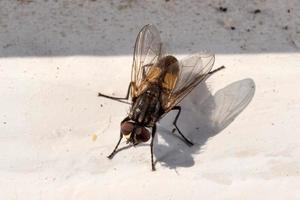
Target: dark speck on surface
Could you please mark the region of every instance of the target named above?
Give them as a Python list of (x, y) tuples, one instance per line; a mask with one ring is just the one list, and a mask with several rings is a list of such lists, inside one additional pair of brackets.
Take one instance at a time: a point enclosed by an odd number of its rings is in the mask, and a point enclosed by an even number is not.
[(244, 44), (239, 47), (244, 50), (246, 49), (246, 45)]
[(236, 28), (233, 26), (230, 27), (231, 30), (235, 30)]
[(288, 9), (287, 12), (290, 13), (290, 9)]
[(218, 9), (220, 12), (227, 12), (227, 8), (225, 7), (220, 6)]
[(100, 103), (100, 107), (103, 107), (102, 103), (101, 105)]
[(3, 124), (7, 124), (7, 122), (3, 122)]
[(3, 46), (3, 48), (7, 48), (13, 45), (11, 44), (7, 44)]
[(261, 13), (261, 10), (259, 9), (257, 9), (252, 12), (255, 14)]
[(288, 30), (288, 26), (287, 25), (283, 27), (284, 30)]

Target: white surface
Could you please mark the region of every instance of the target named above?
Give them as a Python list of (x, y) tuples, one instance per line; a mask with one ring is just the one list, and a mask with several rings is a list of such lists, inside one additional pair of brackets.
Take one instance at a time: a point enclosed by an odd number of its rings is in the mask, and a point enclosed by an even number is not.
[[(0, 199), (109, 199), (176, 199), (229, 199), (269, 199), (300, 200), (300, 139), (299, 135), (300, 103), (299, 83), (300, 73), (300, 23), (300, 0), (283, 1), (279, 0), (231, 1), (216, 0), (210, 1), (151, 1), (117, 0), (110, 1), (78, 0), (0, 0)], [(197, 88), (182, 102), (183, 110), (178, 122), (180, 128), (196, 145), (190, 149), (178, 137), (173, 137), (171, 123), (175, 113), (170, 113), (158, 126), (158, 134), (154, 149), (157, 171), (150, 172), (150, 150), (148, 145), (122, 150), (110, 161), (106, 157), (113, 149), (119, 137), (119, 124), (128, 111), (128, 106), (97, 97), (99, 91), (117, 96), (125, 95), (130, 77), (133, 46), (138, 30), (147, 23), (154, 23), (161, 32), (162, 38), (176, 56), (206, 50), (216, 53), (216, 67), (223, 65), (228, 67)], [(228, 8), (226, 13), (217, 10), (220, 6)], [(261, 13), (253, 14), (255, 9), (260, 9)], [(120, 146), (125, 146), (124, 140)]]
[[(112, 161), (105, 157), (111, 152), (118, 139), (119, 133), (119, 123), (126, 115), (129, 106), (97, 97), (98, 91), (121, 96), (126, 92), (130, 71), (131, 57), (84, 57), (1, 59), (0, 78), (1, 91), (0, 108), (1, 112), (0, 141), (1, 152), (0, 169), (0, 199), (96, 199), (128, 199), (133, 196), (144, 199), (199, 199), (199, 197), (214, 199), (299, 199), (300, 173), (300, 144), (298, 127), (300, 95), (297, 91), (300, 72), (297, 66), (300, 61), (300, 54), (287, 55), (283, 54), (271, 55), (216, 55), (216, 66), (223, 64), (228, 67), (207, 81), (212, 89), (209, 93), (205, 85), (197, 88), (183, 103), (183, 113), (179, 120), (179, 125), (185, 134), (197, 144), (192, 148), (187, 147), (179, 138), (172, 136), (170, 122), (173, 116), (169, 116), (159, 124), (158, 133), (159, 137), (155, 144), (155, 152), (157, 172), (150, 172), (150, 150), (148, 145), (127, 149), (118, 153)], [(230, 115), (239, 105), (235, 105), (244, 97), (243, 92), (249, 94), (254, 92), (252, 80), (256, 84), (256, 89), (253, 99), (230, 125)], [(215, 122), (229, 122), (228, 127), (218, 130)], [(228, 85), (237, 81), (238, 88)], [(97, 134), (97, 139), (93, 141), (92, 134)], [(215, 105), (211, 109), (206, 105)], [(210, 104), (204, 100), (209, 98)]]

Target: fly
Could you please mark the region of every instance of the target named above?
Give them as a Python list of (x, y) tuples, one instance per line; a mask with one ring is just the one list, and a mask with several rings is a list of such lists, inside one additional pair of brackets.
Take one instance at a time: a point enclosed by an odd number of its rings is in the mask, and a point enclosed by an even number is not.
[(139, 33), (135, 42), (131, 78), (126, 97), (122, 98), (114, 97), (100, 93), (97, 95), (103, 97), (125, 103), (131, 98), (131, 105), (129, 113), (125, 119), (121, 121), (120, 136), (119, 140), (113, 151), (107, 158), (112, 159), (114, 156), (123, 137), (125, 137), (128, 143), (135, 145), (146, 142), (151, 138), (150, 148), (151, 150), (151, 164), (153, 172), (155, 169), (153, 158), (153, 143), (156, 132), (156, 123), (167, 113), (172, 110), (176, 110), (177, 114), (173, 122), (174, 126), (187, 145), (192, 146), (193, 142), (183, 135), (177, 125), (177, 121), (181, 112), (181, 107), (177, 104), (200, 83), (216, 72), (226, 67), (223, 66), (212, 71), (215, 59), (214, 54), (195, 54), (183, 59), (179, 61), (172, 55), (166, 55), (163, 50), (159, 32), (155, 26), (150, 24), (143, 27)]

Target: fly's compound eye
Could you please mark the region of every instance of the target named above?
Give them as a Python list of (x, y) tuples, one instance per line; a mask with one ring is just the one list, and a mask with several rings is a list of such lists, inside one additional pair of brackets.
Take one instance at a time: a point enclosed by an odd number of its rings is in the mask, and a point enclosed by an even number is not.
[(136, 132), (136, 139), (140, 142), (147, 142), (150, 138), (150, 133), (146, 128), (142, 127), (138, 129), (140, 130)]
[(131, 134), (134, 128), (134, 127), (133, 123), (129, 122), (123, 122), (121, 125), (121, 132), (126, 138), (126, 136), (130, 137)]

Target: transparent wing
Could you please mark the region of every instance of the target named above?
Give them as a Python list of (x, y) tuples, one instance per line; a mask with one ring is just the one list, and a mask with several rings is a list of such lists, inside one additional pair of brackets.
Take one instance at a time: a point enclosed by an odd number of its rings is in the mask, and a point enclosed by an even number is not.
[(170, 90), (165, 92), (164, 91), (163, 103), (163, 107), (166, 113), (169, 111), (176, 105), (200, 83), (208, 77), (211, 70), (213, 66), (215, 58), (213, 54), (195, 54), (191, 56), (183, 59), (177, 64), (179, 67), (179, 71), (177, 76), (176, 83), (174, 83), (174, 79), (167, 79), (164, 84), (169, 85)]
[(144, 88), (141, 86), (144, 80), (153, 65), (154, 66), (162, 56), (162, 45), (159, 32), (155, 26), (151, 24), (144, 26), (138, 34), (134, 48), (134, 52), (132, 69), (131, 80), (132, 84), (131, 97), (135, 97), (139, 95), (141, 90)]

